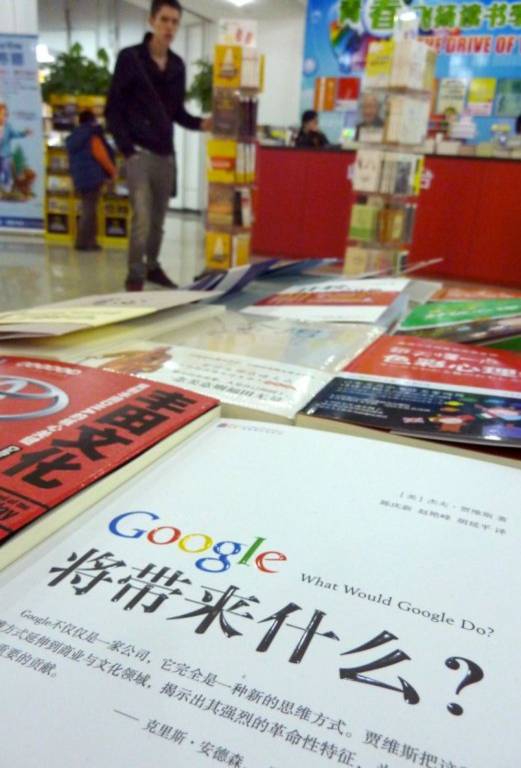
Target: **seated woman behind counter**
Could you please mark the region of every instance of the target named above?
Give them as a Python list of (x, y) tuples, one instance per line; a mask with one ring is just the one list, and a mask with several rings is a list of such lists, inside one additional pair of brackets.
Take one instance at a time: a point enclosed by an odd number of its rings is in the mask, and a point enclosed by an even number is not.
[(319, 129), (318, 113), (313, 110), (306, 110), (302, 116), (301, 127), (295, 142), (295, 147), (310, 148), (319, 148), (327, 146), (329, 143), (327, 137)]

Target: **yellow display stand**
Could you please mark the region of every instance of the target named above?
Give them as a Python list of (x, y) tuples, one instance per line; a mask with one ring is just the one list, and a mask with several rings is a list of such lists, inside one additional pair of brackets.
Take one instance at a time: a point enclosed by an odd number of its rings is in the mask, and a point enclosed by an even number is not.
[(251, 255), (252, 189), (255, 181), (256, 136), (258, 95), (263, 89), (265, 65), (263, 58), (254, 47), (220, 43), (215, 48), (213, 74), (214, 102), (214, 126), (213, 135), (207, 143), (207, 178), (209, 185), (209, 203), (206, 224), (205, 260), (207, 270), (228, 269), (249, 264)]

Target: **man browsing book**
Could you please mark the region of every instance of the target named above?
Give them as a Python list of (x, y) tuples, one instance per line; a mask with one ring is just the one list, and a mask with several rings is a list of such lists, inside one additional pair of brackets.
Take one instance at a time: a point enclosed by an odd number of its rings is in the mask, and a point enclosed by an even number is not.
[(152, 31), (146, 34), (142, 43), (122, 50), (118, 57), (106, 108), (107, 122), (119, 149), (126, 158), (126, 173), (132, 210), (132, 223), (129, 247), (126, 289), (132, 291), (141, 291), (146, 280), (168, 288), (177, 287), (164, 272), (159, 263), (159, 256), (163, 235), (163, 228), (170, 197), (176, 193), (176, 167), (172, 124), (177, 123), (186, 129), (198, 131), (210, 130), (212, 121), (193, 116), (185, 110), (186, 80), (184, 61), (170, 49), (181, 23), (182, 7), (178, 0), (152, 0), (149, 23)]

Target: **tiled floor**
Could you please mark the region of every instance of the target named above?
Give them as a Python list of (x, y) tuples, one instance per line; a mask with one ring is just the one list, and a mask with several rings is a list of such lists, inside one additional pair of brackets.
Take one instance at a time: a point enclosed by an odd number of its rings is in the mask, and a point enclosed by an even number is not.
[[(0, 311), (21, 308), (93, 294), (107, 293), (124, 290), (124, 283), (126, 275), (126, 250), (109, 250), (96, 253), (79, 253), (70, 247), (46, 244), (42, 238), (36, 237), (8, 236), (0, 234)], [(171, 278), (181, 285), (189, 284), (193, 277), (202, 271), (204, 263), (204, 231), (201, 217), (179, 214), (170, 214), (167, 219), (161, 258), (162, 265)]]

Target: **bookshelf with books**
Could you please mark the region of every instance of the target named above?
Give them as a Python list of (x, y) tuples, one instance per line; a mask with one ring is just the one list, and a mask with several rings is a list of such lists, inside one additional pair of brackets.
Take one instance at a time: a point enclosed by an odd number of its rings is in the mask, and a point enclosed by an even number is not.
[(263, 85), (264, 60), (255, 47), (221, 43), (215, 46), (213, 77), (213, 134), (207, 145), (208, 208), (206, 226), (206, 266), (208, 270), (229, 268), (249, 264), (251, 250), (252, 198), (255, 179), (258, 97)]
[[(100, 96), (64, 96), (60, 94), (51, 99), (52, 116), (45, 121), (46, 141), (46, 175), (45, 238), (50, 242), (65, 244), (71, 244), (75, 241), (79, 217), (81, 212), (81, 201), (75, 192), (69, 169), (69, 164), (65, 143), (66, 138), (76, 125), (78, 115), (81, 110), (88, 109), (94, 112), (99, 122), (103, 125), (103, 114), (105, 98)], [(123, 157), (116, 152), (116, 163), (118, 170), (118, 177), (115, 183), (101, 196), (97, 212), (98, 230), (98, 241), (105, 247), (126, 247), (128, 243), (130, 220), (130, 206), (126, 184), (123, 175)]]
[(344, 268), (346, 274), (353, 277), (378, 273), (400, 274), (405, 268), (412, 242), (424, 163), (422, 147), (428, 128), (436, 55), (428, 45), (417, 39), (374, 41), (369, 46), (360, 107), (361, 121), (357, 129), (358, 149), (355, 162), (353, 178), (354, 202), (352, 206)]

